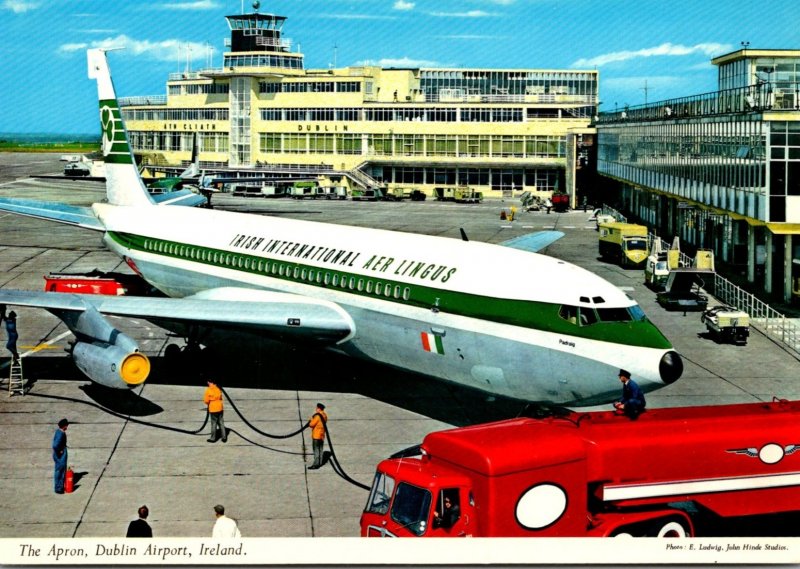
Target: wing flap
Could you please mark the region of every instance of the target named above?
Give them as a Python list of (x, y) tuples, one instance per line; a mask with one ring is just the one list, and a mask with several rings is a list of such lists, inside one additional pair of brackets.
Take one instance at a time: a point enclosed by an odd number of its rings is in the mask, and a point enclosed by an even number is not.
[(159, 205), (176, 205), (194, 207), (205, 205), (208, 201), (205, 197), (194, 192), (188, 189), (183, 189), (161, 194), (151, 194), (151, 198)]
[(542, 231), (531, 233), (513, 238), (509, 240), (500, 243), (500, 245), (525, 251), (532, 252), (538, 252), (564, 236), (564, 232), (552, 231)]
[(335, 303), (291, 294), (235, 288), (211, 289), (190, 297), (172, 298), (73, 294), (35, 291), (0, 290), (0, 304), (42, 308), (57, 314), (64, 311), (84, 311), (91, 306), (102, 314), (146, 319), (155, 322), (168, 321), (246, 331), (276, 340), (309, 341), (322, 344), (334, 344), (346, 341), (355, 333), (355, 325), (347, 312)]

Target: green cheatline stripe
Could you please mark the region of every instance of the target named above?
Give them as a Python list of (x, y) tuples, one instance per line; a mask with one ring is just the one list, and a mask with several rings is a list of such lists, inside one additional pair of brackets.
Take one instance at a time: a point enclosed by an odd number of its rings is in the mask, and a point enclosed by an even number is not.
[[(589, 326), (575, 326), (559, 316), (560, 305), (542, 302), (502, 299), (403, 282), (351, 272), (339, 267), (324, 268), (288, 261), (152, 238), (126, 233), (108, 232), (109, 236), (120, 245), (136, 250), (171, 258), (182, 259), (214, 267), (219, 267), (332, 290), (363, 297), (376, 298), (410, 307), (430, 309), (436, 306), (441, 312), (544, 331), (633, 346), (667, 349), (673, 347), (656, 327), (647, 320), (623, 322), (598, 322)], [(313, 271), (337, 275), (340, 283), (363, 280), (365, 284), (363, 290), (320, 283), (294, 276), (296, 267), (298, 273)], [(370, 281), (374, 284), (409, 290), (408, 299), (367, 292), (366, 283)], [(272, 273), (272, 266), (284, 268), (284, 274)], [(264, 266), (259, 271), (259, 262)]]

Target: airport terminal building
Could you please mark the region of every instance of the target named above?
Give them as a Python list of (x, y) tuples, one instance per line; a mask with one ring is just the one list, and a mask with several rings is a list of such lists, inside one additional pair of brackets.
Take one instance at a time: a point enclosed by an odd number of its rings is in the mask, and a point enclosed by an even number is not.
[(189, 164), (194, 137), (198, 135), (201, 167), (207, 170), (235, 169), (247, 175), (268, 169), (296, 169), (341, 180), (344, 185), (413, 187), (432, 193), (434, 188), (468, 185), (486, 195), (509, 196), (515, 191), (534, 191), (545, 197), (557, 190), (575, 194), (575, 172), (584, 145), (593, 141), (591, 124), (598, 102), (598, 71), (531, 69), (500, 69), (384, 68), (369, 65), (315, 70), (304, 68), (304, 56), (281, 34), (286, 17), (256, 12), (226, 17), (230, 32), (222, 67), (172, 74), (167, 81), (166, 95), (127, 98), (120, 101), (133, 149), (144, 163), (156, 167)]
[(743, 49), (712, 59), (718, 70), (718, 91), (601, 113), (597, 122), (598, 173), (619, 182), (623, 207), (669, 242), (674, 235), (697, 248), (712, 249), (719, 261), (742, 267), (748, 281), (787, 301), (800, 299), (800, 181), (800, 50), (765, 50)]

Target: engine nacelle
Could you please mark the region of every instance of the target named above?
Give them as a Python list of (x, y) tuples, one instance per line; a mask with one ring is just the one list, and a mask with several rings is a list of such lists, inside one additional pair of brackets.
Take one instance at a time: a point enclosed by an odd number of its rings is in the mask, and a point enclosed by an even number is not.
[(150, 363), (148, 357), (139, 352), (137, 343), (131, 338), (118, 330), (111, 324), (92, 306), (88, 306), (84, 311), (54, 311), (76, 336), (77, 340), (72, 350), (72, 356), (78, 368), (93, 381), (108, 387), (119, 389), (133, 388), (146, 380), (150, 371)]
[(148, 377), (150, 370), (150, 362), (146, 355), (136, 351), (130, 351), (118, 346), (102, 342), (77, 342), (72, 351), (72, 356), (78, 368), (93, 381), (107, 387), (118, 389), (132, 388), (144, 382)]

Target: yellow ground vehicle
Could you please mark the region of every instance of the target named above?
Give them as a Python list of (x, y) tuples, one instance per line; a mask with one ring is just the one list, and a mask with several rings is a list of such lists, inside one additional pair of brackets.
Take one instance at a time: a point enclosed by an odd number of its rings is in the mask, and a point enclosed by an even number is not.
[(734, 307), (726, 305), (712, 307), (704, 311), (701, 317), (701, 321), (705, 324), (708, 332), (719, 341), (743, 345), (747, 343), (747, 339), (749, 335), (749, 314)]
[(617, 222), (599, 224), (599, 252), (602, 258), (618, 263), (623, 266), (640, 267), (644, 265), (648, 255), (648, 228), (641, 225)]

